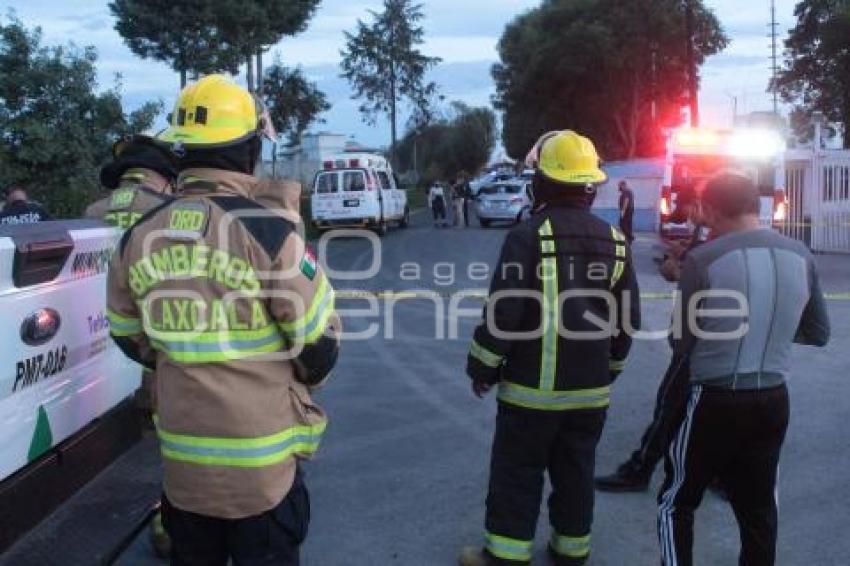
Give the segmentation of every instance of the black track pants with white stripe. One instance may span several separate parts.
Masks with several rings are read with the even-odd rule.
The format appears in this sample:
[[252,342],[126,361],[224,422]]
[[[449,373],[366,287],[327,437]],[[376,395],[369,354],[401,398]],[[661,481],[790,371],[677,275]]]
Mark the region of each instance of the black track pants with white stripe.
[[739,561],[740,566],[774,565],[777,530],[776,478],[778,461],[788,424],[789,410],[788,392],[784,386],[758,391],[735,391],[694,386],[682,422],[665,458],[666,477],[659,495],[658,527],[662,561],[665,566],[689,566],[693,564],[692,554],[694,514],[708,485],[718,478],[726,490],[739,525],[742,546]]
[[652,421],[642,436],[639,449],[633,452],[630,458],[630,463],[634,468],[642,470],[651,475],[658,463],[663,458],[668,446],[676,433],[686,406],[690,388],[690,379],[689,360],[687,356],[677,356],[672,360],[659,386]]

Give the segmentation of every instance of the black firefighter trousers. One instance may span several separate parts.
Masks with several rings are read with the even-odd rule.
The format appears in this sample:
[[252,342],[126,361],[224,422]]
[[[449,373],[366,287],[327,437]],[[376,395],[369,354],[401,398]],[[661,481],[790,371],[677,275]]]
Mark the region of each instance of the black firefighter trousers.
[[558,564],[568,566],[584,564],[590,551],[590,537],[594,500],[594,476],[596,449],[606,419],[606,409],[594,409],[556,412],[530,410],[499,403],[495,435],[492,452],[489,491],[486,504],[487,553],[499,564],[525,564],[530,558],[544,487],[544,473],[548,470],[552,491],[548,501],[550,522],[553,528],[550,549]]
[[788,393],[785,386],[753,391],[712,388],[697,385],[692,388],[687,408],[665,460],[666,477],[659,495],[658,530],[663,564],[667,566],[692,566],[692,554],[694,514],[707,487],[715,478],[719,478],[726,490],[739,526],[741,541],[740,566],[770,566],[774,564],[777,533],[776,479],[778,462],[789,419]]
[[171,566],[249,566],[299,566],[300,544],[306,539],[310,516],[310,506],[308,492],[299,469],[288,495],[274,508],[259,515],[236,520],[221,519],[196,514],[176,508],[163,496],[162,504],[163,524],[172,541]]

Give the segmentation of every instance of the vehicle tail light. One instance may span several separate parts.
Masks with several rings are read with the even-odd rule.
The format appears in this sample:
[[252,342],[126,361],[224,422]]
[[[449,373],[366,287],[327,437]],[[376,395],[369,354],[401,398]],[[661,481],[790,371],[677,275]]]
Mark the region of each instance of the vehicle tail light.
[[788,217],[788,200],[784,190],[779,190],[775,191],[774,196],[773,219],[774,222],[785,222]]
[[667,217],[672,214],[671,197],[671,187],[662,187],[662,192],[659,204],[659,210],[662,217]]

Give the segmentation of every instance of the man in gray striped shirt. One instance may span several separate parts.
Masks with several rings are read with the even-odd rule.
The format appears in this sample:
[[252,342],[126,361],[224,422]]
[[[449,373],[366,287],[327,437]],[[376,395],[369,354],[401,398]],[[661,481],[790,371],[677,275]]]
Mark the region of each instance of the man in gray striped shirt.
[[740,563],[749,566],[774,564],[778,515],[775,494],[777,464],[788,423],[789,406],[786,385],[794,342],[822,347],[829,340],[829,323],[812,256],[802,244],[759,226],[759,191],[746,176],[726,172],[708,181],[701,197],[703,221],[712,229],[713,240],[692,251],[683,267],[677,308],[679,333],[674,338],[674,357],[688,368],[682,375],[690,380],[689,398],[665,459],[666,477],[659,496],[658,530],[664,565],[692,565],[693,517],[707,486],[716,478],[723,483],[739,524],[742,544]]

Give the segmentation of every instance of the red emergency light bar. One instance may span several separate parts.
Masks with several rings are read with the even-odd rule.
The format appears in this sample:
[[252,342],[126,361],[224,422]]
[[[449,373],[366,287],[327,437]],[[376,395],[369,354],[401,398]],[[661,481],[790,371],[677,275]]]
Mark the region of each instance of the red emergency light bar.
[[691,147],[706,148],[719,146],[721,143],[721,138],[716,131],[700,129],[685,129],[678,131],[675,135],[675,141],[678,146],[683,147]]

